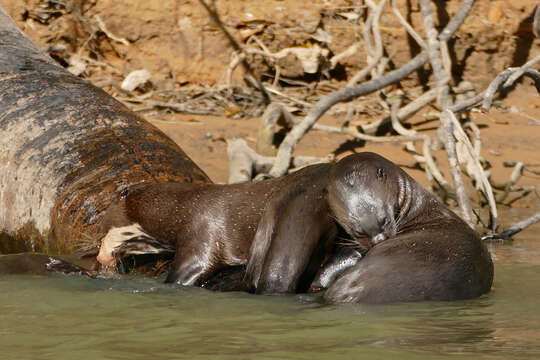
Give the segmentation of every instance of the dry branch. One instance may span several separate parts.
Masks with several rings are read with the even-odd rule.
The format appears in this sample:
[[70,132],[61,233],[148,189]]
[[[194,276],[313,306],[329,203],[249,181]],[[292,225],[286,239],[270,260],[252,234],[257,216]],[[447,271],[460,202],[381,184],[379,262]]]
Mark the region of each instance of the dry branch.
[[471,158],[474,171],[474,177],[479,184],[484,195],[488,201],[492,222],[492,226],[495,226],[497,217],[497,210],[492,188],[490,183],[480,163],[477,153],[471,143],[454,114],[450,110],[446,110],[443,114],[446,118],[447,121],[451,121],[454,129],[454,136],[460,140],[465,146],[469,153],[470,158]]
[[505,231],[501,233],[495,233],[486,235],[481,239],[484,240],[502,239],[509,240],[514,235],[539,221],[540,221],[540,212],[538,212],[528,218],[523,220],[512,226]]
[[[216,11],[209,6],[204,0],[199,0],[199,2],[206,10],[209,14],[214,23],[217,25],[224,34],[235,51],[239,53],[243,52],[242,48],[234,38],[227,30],[221,21]],[[260,81],[256,79],[254,75],[250,65],[245,59],[241,57],[240,61],[243,67],[247,74],[246,79],[247,81],[252,83],[252,85],[259,89],[263,95],[264,100],[267,105],[271,102],[271,98],[263,85]]]
[[[321,98],[309,111],[304,119],[289,132],[280,146],[278,152],[275,164],[270,172],[271,177],[276,177],[285,174],[294,148],[297,143],[303,136],[314,124],[330,107],[339,102],[345,102],[380,89],[404,78],[422,66],[428,58],[427,51],[423,51],[400,68],[380,77],[368,81],[356,86],[351,86],[343,88]],[[464,0],[458,11],[443,30],[438,38],[442,41],[448,41],[453,34],[465,19],[471,8],[474,1],[470,0]]]
[[[531,77],[535,82],[535,86],[540,93],[540,73],[536,70],[532,69],[514,68],[508,68],[499,74],[492,82],[489,86],[484,95],[483,103],[481,108],[482,112],[488,112],[493,100],[495,93],[501,89],[511,86],[514,83],[508,84],[507,80],[510,80],[510,76],[514,73],[525,76]],[[515,77],[514,81],[518,79]]]
[[395,1],[396,0],[392,0],[391,2],[391,6],[394,13],[400,22],[405,28],[409,34],[417,43],[423,50],[427,49],[427,45],[426,44],[422,38],[412,27],[403,17],[396,6]]
[[[472,227],[474,227],[473,215],[469,199],[466,192],[457,157],[454,135],[455,130],[459,134],[463,131],[460,124],[452,121],[455,117],[452,113],[446,110],[449,105],[448,93],[449,69],[448,65],[444,67],[442,58],[443,52],[440,45],[446,41],[439,42],[437,31],[434,25],[433,12],[433,8],[429,0],[419,0],[424,27],[427,39],[426,45],[433,74],[437,84],[438,93],[438,102],[443,110],[441,118],[442,129],[445,133],[444,142],[456,194],[462,217]],[[473,158],[476,156],[471,154]],[[445,44],[442,48],[445,49]],[[446,60],[447,64],[450,61]],[[496,219],[496,214],[494,220]]]
[[391,120],[393,129],[401,135],[412,136],[417,136],[423,139],[423,156],[418,155],[414,146],[413,142],[408,142],[406,146],[408,150],[412,152],[416,161],[420,163],[425,163],[426,167],[426,174],[431,181],[432,177],[446,192],[450,192],[450,187],[442,175],[436,164],[434,159],[431,154],[430,148],[431,142],[431,138],[427,135],[419,135],[416,131],[404,129],[399,120],[398,113],[401,103],[401,99],[390,99],[391,107]]
[[[420,96],[403,107],[398,110],[396,115],[399,121],[403,121],[407,119],[423,108],[425,106],[435,100],[437,96],[437,89],[431,89]],[[362,126],[363,132],[367,134],[375,134],[380,128],[385,126],[391,122],[391,117],[385,117],[368,125]]]
[[369,7],[374,11],[370,13],[367,24],[371,24],[371,26],[367,25],[364,34],[365,41],[367,45],[370,45],[369,34],[369,28],[371,28],[375,42],[375,50],[371,50],[371,46],[367,46],[369,55],[368,60],[368,64],[365,68],[361,70],[348,82],[347,86],[353,86],[360,80],[367,76],[370,72],[377,64],[383,56],[383,48],[379,26],[379,22],[386,0],[381,0],[377,6],[371,1],[367,1]]
[[498,196],[497,200],[500,204],[501,203],[506,199],[513,185],[515,185],[521,176],[523,172],[524,167],[524,163],[522,162],[518,162],[515,166],[510,178],[510,179],[504,188],[504,192]]
[[[235,139],[231,140],[227,140],[228,149],[227,150],[230,164],[229,171],[229,184],[238,183],[252,180],[254,173],[267,173],[273,165],[275,161],[275,157],[268,157],[260,155],[249,147],[244,139]],[[316,163],[327,162],[334,160],[332,155],[322,158],[305,156],[295,157],[291,159],[291,166],[297,168]]]
[[373,92],[398,81],[404,78],[419,67],[423,65],[427,58],[426,53],[421,53],[399,69],[393,71],[381,77],[368,81],[357,86],[343,88],[323,97],[310,109],[305,118],[290,131],[285,138],[279,148],[274,166],[270,172],[270,176],[275,177],[285,174],[295,145],[313,125],[330,107],[339,102],[344,102],[352,100],[360,96]]

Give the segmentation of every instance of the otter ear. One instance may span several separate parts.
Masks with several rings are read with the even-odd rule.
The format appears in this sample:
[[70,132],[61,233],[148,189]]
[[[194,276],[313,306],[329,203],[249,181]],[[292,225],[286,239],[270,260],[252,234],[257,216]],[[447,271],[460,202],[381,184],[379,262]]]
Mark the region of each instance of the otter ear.
[[386,173],[384,169],[385,168],[377,168],[377,172],[376,175],[378,179],[382,180],[386,179]]

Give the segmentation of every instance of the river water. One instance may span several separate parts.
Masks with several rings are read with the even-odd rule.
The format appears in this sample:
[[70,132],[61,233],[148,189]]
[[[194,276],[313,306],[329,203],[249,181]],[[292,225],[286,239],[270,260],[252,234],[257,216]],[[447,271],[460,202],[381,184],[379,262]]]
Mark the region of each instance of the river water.
[[203,289],[172,287],[150,278],[92,279],[73,275],[33,276],[0,276],[0,359],[80,360],[115,359],[392,359],[540,359],[540,225],[523,232],[512,244],[489,244],[495,263],[495,280],[492,292],[478,299],[453,302],[431,302],[384,305],[321,305],[317,298],[304,295],[288,296],[259,296],[241,293],[214,293]]

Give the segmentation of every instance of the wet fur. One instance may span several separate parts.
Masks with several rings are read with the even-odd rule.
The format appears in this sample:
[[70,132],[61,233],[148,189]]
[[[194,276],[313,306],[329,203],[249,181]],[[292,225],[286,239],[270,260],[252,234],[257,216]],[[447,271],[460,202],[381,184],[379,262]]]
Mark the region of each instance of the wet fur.
[[467,299],[477,297],[489,291],[493,280],[493,264],[489,253],[476,232],[430,193],[424,189],[401,169],[391,162],[375,154],[365,153],[358,155],[355,162],[362,165],[361,172],[374,174],[381,168],[387,175],[383,202],[399,206],[386,212],[391,218],[382,225],[380,229],[392,234],[388,239],[374,245],[367,253],[365,257],[354,266],[348,269],[333,282],[323,297],[328,302],[359,302],[378,303],[404,301]]
[[[458,217],[393,163],[373,153],[359,153],[346,158],[337,163],[313,165],[281,178],[254,183],[227,185],[154,184],[131,188],[125,199],[111,208],[111,227],[138,223],[151,238],[176,251],[175,263],[166,281],[186,285],[206,285],[215,288],[247,289],[257,293],[301,292],[320,282],[329,287],[324,297],[327,302],[372,302],[413,301],[429,299],[448,300],[476,297],[490,290],[493,277],[493,265],[489,254],[476,233]],[[242,268],[246,267],[243,283],[230,286],[223,281],[238,282],[238,276],[223,276],[220,283],[219,271],[232,267]],[[347,247],[369,250],[360,261],[357,252],[339,252],[340,228],[348,233]],[[363,203],[367,198],[372,208]],[[384,234],[384,241],[380,241],[379,234]]]
[[[246,276],[249,280],[256,276],[259,282],[253,284],[253,291],[260,289],[271,292],[294,292],[298,288],[307,289],[326,253],[327,243],[333,241],[333,220],[329,218],[324,189],[331,164],[320,164],[305,168],[285,177],[258,182],[228,185],[204,184],[200,185],[182,184],[160,184],[142,185],[130,189],[127,195],[107,211],[103,225],[103,233],[131,224],[139,224],[154,245],[161,243],[163,249],[175,248],[175,263],[166,281],[186,285],[201,285],[216,272],[231,266],[245,266],[251,258]],[[131,248],[137,248],[138,237],[126,238],[114,252],[127,257]],[[273,242],[256,241],[257,246],[252,247],[253,240],[260,238],[265,229],[274,235]],[[319,226],[313,226],[313,214],[324,219]],[[298,244],[293,253],[290,243],[279,243],[290,240],[293,245]],[[309,242],[303,242],[306,230],[309,234]],[[284,273],[293,274],[286,280],[281,277]],[[281,257],[281,253],[291,259],[286,261]]]
[[254,238],[246,271],[246,281],[255,293],[279,293],[305,291],[310,284],[325,256],[333,245],[337,232],[336,224],[330,215],[328,206],[326,188],[329,172],[329,166],[312,167],[310,176],[297,177],[298,181],[290,182],[286,188],[270,201],[266,208]]

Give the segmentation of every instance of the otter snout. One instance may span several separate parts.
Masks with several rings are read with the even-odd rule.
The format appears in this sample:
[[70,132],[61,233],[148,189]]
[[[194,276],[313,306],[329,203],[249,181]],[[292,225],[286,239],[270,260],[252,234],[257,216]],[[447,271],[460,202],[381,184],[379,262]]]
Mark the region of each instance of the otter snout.
[[116,262],[115,258],[111,255],[113,254],[103,249],[107,248],[102,244],[100,251],[96,259],[101,265],[106,266],[111,266],[115,264]]

